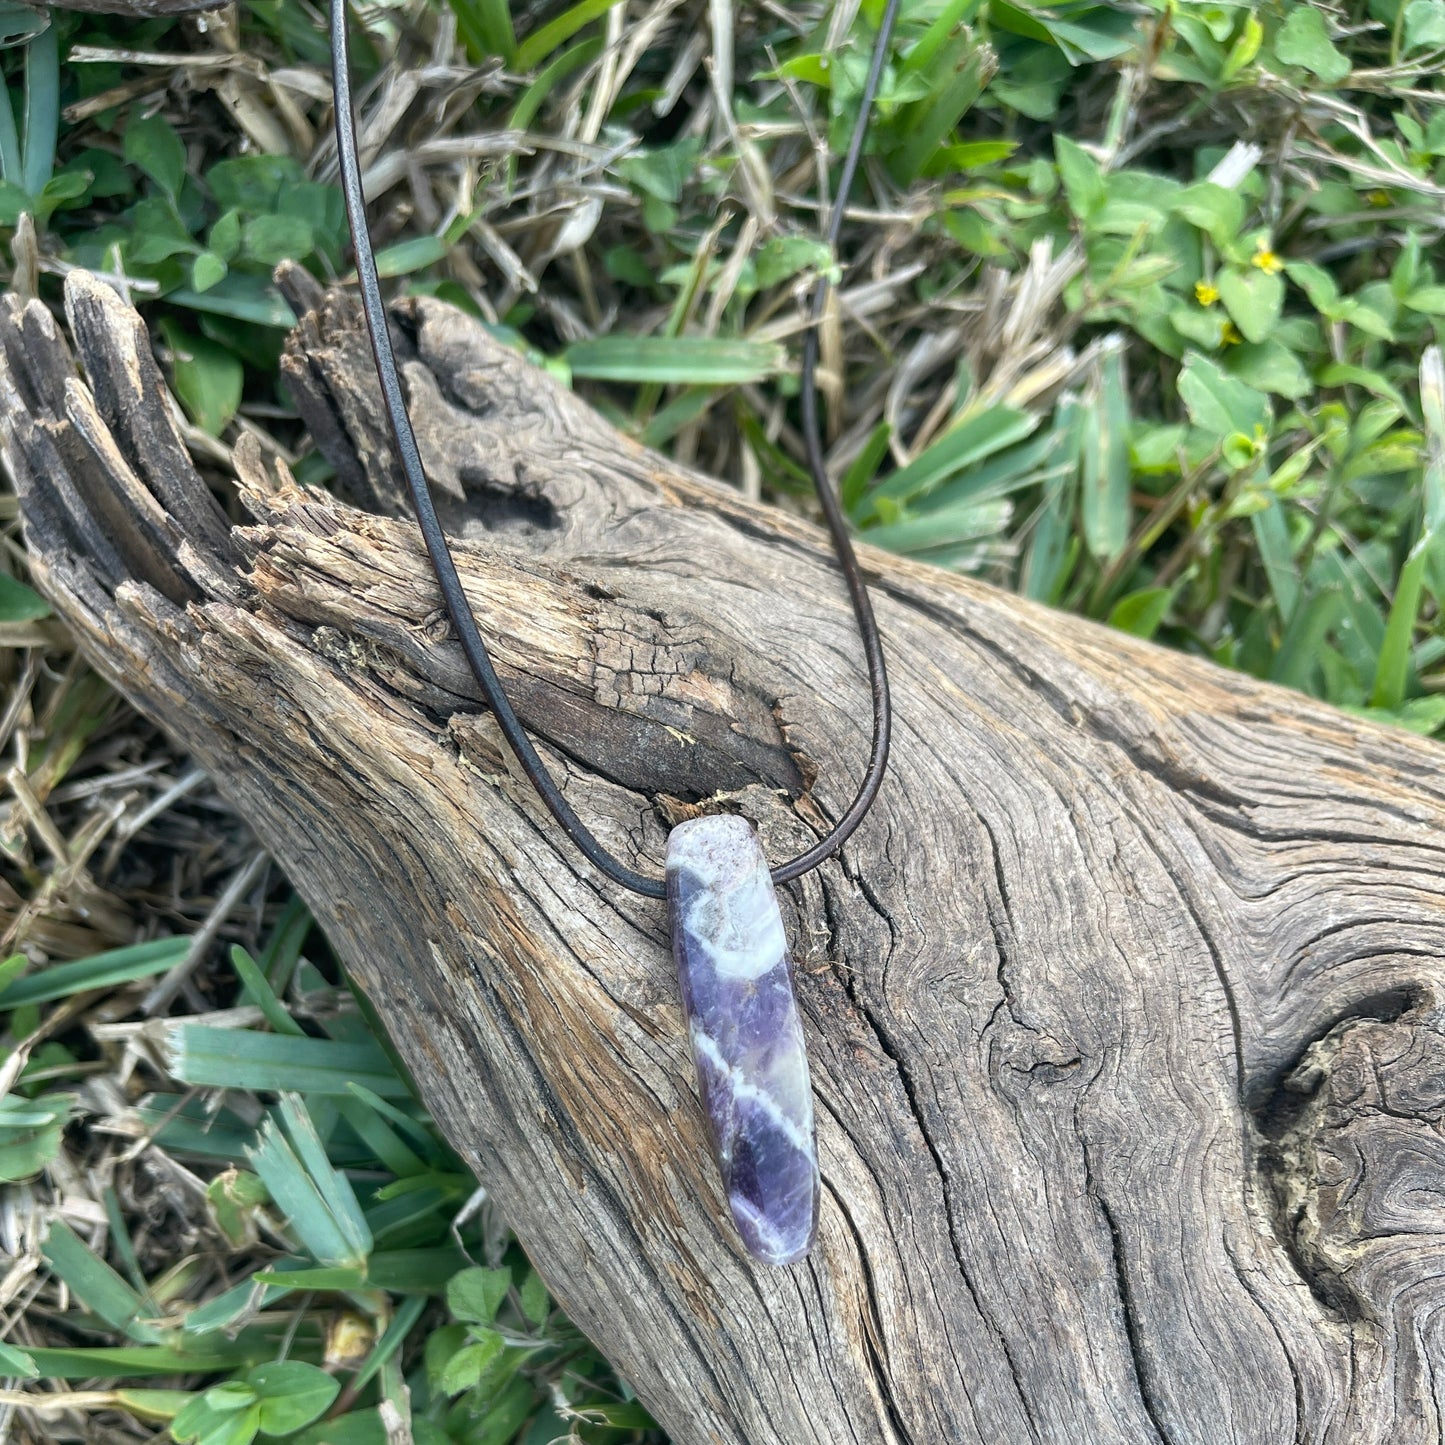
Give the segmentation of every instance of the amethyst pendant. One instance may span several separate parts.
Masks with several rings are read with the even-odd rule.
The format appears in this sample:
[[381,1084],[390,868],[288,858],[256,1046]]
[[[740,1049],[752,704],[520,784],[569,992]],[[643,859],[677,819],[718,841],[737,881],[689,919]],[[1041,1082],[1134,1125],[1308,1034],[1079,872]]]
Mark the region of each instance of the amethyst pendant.
[[764,855],[753,827],[742,817],[715,814],[685,822],[671,830],[666,852],[666,881],[672,942],[702,1099],[722,1179],[737,1229],[749,1253],[765,1263],[783,1265],[801,1260],[811,1249],[816,1233],[819,1183],[809,1074],[780,911]]

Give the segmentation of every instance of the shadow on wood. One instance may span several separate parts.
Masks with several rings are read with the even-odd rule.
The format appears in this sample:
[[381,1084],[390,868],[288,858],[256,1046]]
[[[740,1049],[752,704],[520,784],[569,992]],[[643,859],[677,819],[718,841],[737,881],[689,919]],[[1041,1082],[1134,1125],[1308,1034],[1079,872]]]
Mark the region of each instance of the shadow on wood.
[[[1013,1442],[1398,1445],[1442,1439],[1445,1161],[1445,751],[941,572],[867,552],[900,719],[894,765],[878,806],[841,858],[785,890],[816,1088],[824,1191],[817,1253],[789,1271],[754,1267],[729,1232],[694,1093],[659,907],[594,877],[510,768],[449,631],[387,454],[369,359],[351,304],[292,277],[301,324],[286,361],[289,383],[353,506],[278,478],[249,439],[234,456],[252,526],[234,527],[186,457],[139,319],[95,279],[73,276],[67,301],[83,382],[48,311],[12,302],[1,327],[0,421],[38,578],[98,668],[196,753],[281,862],[381,1011],[435,1116],[496,1197],[554,1290],[682,1445]],[[867,752],[868,700],[852,621],[821,532],[780,512],[748,506],[630,443],[456,310],[418,300],[394,316],[414,415],[469,590],[507,685],[577,808],[621,856],[657,870],[668,823],[719,800],[752,816],[775,859],[813,839],[849,800]]]

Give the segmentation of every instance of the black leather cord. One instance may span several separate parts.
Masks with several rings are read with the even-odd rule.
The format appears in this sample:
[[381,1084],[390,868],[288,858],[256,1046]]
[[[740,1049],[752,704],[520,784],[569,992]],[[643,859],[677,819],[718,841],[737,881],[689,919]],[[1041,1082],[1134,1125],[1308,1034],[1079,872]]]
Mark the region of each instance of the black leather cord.
[[[402,393],[366,219],[352,94],[347,21],[348,0],[331,0],[334,110],[341,180],[352,238],[363,309],[388,420],[420,528],[447,609],[472,672],[506,740],[527,777],[560,826],[589,861],[615,882],[649,898],[666,898],[665,883],[637,872],[609,853],[576,814],[551,777],[506,696],[476,622],[435,509]],[[873,702],[873,737],[868,767],[856,797],[836,826],[814,846],[771,872],[775,883],[791,881],[832,856],[859,825],[876,797],[886,769],[891,733],[891,707],[881,639],[838,497],[827,476],[819,427],[816,381],[819,324],[828,292],[827,280],[820,280],[813,296],[810,328],[805,339],[801,380],[804,442],[810,471],[837,554],[862,637]],[[836,250],[849,191],[858,165],[900,0],[887,0],[827,234],[830,248]]]

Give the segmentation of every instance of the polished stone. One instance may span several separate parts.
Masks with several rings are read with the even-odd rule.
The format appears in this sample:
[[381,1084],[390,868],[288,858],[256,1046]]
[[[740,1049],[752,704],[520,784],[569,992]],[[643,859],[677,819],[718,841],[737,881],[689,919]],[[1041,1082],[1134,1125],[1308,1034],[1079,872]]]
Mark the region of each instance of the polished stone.
[[672,942],[701,1095],[730,1208],[741,1239],[751,1254],[769,1264],[791,1264],[808,1254],[816,1234],[819,1182],[807,1058],[792,985],[790,960],[777,899],[762,849],[752,825],[738,816],[714,815],[685,822],[672,829],[667,845],[666,874]]

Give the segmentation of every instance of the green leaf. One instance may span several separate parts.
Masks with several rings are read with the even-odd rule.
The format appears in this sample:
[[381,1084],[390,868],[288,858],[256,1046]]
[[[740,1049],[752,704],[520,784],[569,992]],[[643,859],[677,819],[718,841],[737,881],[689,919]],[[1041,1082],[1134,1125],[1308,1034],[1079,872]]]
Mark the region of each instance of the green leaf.
[[1320,655],[1326,639],[1345,611],[1345,602],[1339,587],[1327,587],[1302,598],[1289,622],[1270,671],[1272,681],[1301,690],[1306,690],[1318,668]]
[[[290,1438],[292,1445],[392,1445],[397,1438],[382,1421],[377,1408],[368,1408],[325,1420]],[[421,1416],[412,1421],[414,1445],[452,1445],[453,1438]],[[435,1432],[423,1435],[424,1430]]]
[[1223,359],[1228,373],[1258,390],[1298,400],[1310,394],[1313,389],[1309,378],[1298,356],[1275,339],[1271,338],[1259,344],[1243,344],[1230,347]]
[[573,343],[563,355],[574,376],[600,380],[681,384],[731,385],[766,379],[786,369],[786,352],[780,344],[696,337],[636,337],[614,335]]
[[259,1365],[248,1373],[246,1380],[258,1397],[261,1430],[268,1435],[286,1435],[301,1429],[320,1417],[331,1405],[339,1392],[340,1382],[318,1367],[300,1361],[286,1360]]
[[242,398],[244,379],[244,366],[232,352],[208,338],[189,332],[168,317],[160,323],[162,333],[170,350],[173,387],[186,412],[198,426],[212,436],[218,436],[235,414]]
[[471,1341],[453,1354],[442,1369],[439,1382],[441,1389],[448,1394],[456,1394],[473,1386],[479,1381],[484,1371],[502,1352],[504,1345],[503,1337],[495,1330],[475,1331],[471,1331]]
[[1055,154],[1058,171],[1074,215],[1086,222],[1106,201],[1106,190],[1103,176],[1097,163],[1081,146],[1060,133],[1054,135]]
[[224,1398],[218,1404],[211,1401],[216,1391],[209,1391],[193,1399],[171,1422],[170,1435],[182,1445],[232,1445],[249,1445],[260,1431],[260,1406],[253,1403],[237,1409],[227,1409]]
[[1338,84],[1350,74],[1352,67],[1350,60],[1338,50],[1330,38],[1322,11],[1312,4],[1297,4],[1291,9],[1288,17],[1275,38],[1274,51],[1279,60],[1288,65],[1296,65],[1308,70],[1328,86]]
[[477,1267],[461,1271],[448,1284],[446,1294],[448,1307],[456,1319],[471,1323],[492,1324],[511,1287],[512,1279],[510,1270]]
[[226,261],[214,252],[207,251],[196,257],[192,263],[191,280],[193,289],[197,292],[204,292],[218,284],[227,276],[229,268]]
[[233,272],[218,284],[203,292],[183,288],[168,293],[166,300],[173,304],[287,331],[296,325],[297,318],[275,287],[261,277]]
[[225,212],[212,226],[209,236],[209,247],[219,258],[228,263],[239,255],[242,240],[243,228],[240,212],[234,208]]
[[255,1283],[288,1290],[300,1289],[331,1292],[360,1290],[367,1285],[367,1273],[358,1267],[332,1266],[281,1271],[260,1271],[251,1277]]
[[210,1214],[223,1235],[237,1249],[254,1244],[256,1239],[256,1218],[259,1208],[270,1198],[258,1176],[247,1171],[230,1168],[217,1175],[207,1186],[205,1193]]
[[[1423,314],[1432,315],[1445,315],[1445,285],[1429,285],[1414,291],[1406,296],[1403,303],[1407,308]],[[1445,0],[1440,1],[1445,7]]]
[[670,145],[637,151],[618,160],[615,167],[618,174],[645,195],[664,202],[675,203],[679,201],[684,187],[694,172],[701,153],[701,144],[691,137]]
[[205,179],[218,206],[224,211],[233,209],[251,215],[275,211],[285,184],[305,182],[305,172],[300,163],[290,156],[270,154],[255,154],[222,160],[205,172]]
[[1219,250],[1226,251],[1237,243],[1244,223],[1245,203],[1238,191],[1224,188],[1212,182],[1204,181],[1185,188],[1173,200],[1170,210],[1209,236]]
[[1404,7],[1403,22],[1404,52],[1421,48],[1445,46],[1445,0],[1410,0]]
[[50,616],[50,608],[47,602],[30,588],[4,573],[0,573],[0,623],[12,623],[38,620]]
[[1218,275],[1215,283],[1231,319],[1248,341],[1258,343],[1267,340],[1280,320],[1284,296],[1283,278],[1253,266],[1224,268]]
[[15,1183],[34,1177],[55,1159],[61,1147],[64,1129],[76,1106],[76,1098],[68,1093],[42,1094],[32,1100],[11,1094],[0,1098],[0,1182]]
[[834,264],[831,249],[823,242],[808,236],[792,235],[776,237],[770,240],[758,251],[755,261],[757,288],[767,289],[809,268],[825,271],[833,270]]
[[998,65],[990,47],[973,44],[966,31],[959,38],[962,44],[949,51],[948,67],[944,74],[931,76],[927,97],[908,107],[899,121],[905,138],[889,165],[895,180],[907,185],[923,174],[964,115],[977,101]]
[[13,105],[8,87],[0,85],[0,173],[7,185],[14,188],[13,194],[22,198],[16,215],[29,208],[30,201],[28,193],[22,185],[23,173],[20,144]]
[[1123,597],[1112,609],[1108,619],[1109,625],[1128,633],[1146,639],[1152,638],[1166,615],[1173,599],[1175,589],[1170,587],[1155,587],[1138,590]]
[[856,516],[861,510],[869,487],[887,453],[893,427],[886,421],[881,421],[875,427],[840,482],[839,493],[845,510]]
[[273,268],[286,260],[300,260],[315,250],[315,233],[309,220],[300,215],[282,214],[263,214],[246,222],[242,227],[241,250],[244,257],[268,268]]
[[185,177],[186,167],[185,147],[170,123],[159,115],[144,116],[136,112],[126,130],[123,145],[123,153],[125,160],[145,173],[173,200],[178,196]]
[[1178,389],[1192,422],[1221,444],[1232,434],[1239,433],[1250,439],[1267,428],[1270,414],[1268,399],[1252,387],[1228,375],[1213,361],[1198,353],[1190,353],[1180,375]]
[[217,1413],[229,1415],[246,1408],[257,1402],[257,1393],[250,1385],[243,1381],[226,1381],[205,1391],[203,1397],[206,1404]]
[[551,1301],[545,1283],[535,1269],[529,1269],[519,1290],[520,1301],[523,1314],[534,1325],[539,1326],[544,1323],[550,1311]]
[[1283,506],[1277,499],[1268,506],[1254,513],[1250,519],[1261,560],[1264,565],[1279,616],[1287,624],[1294,612],[1299,597],[1299,580]]

